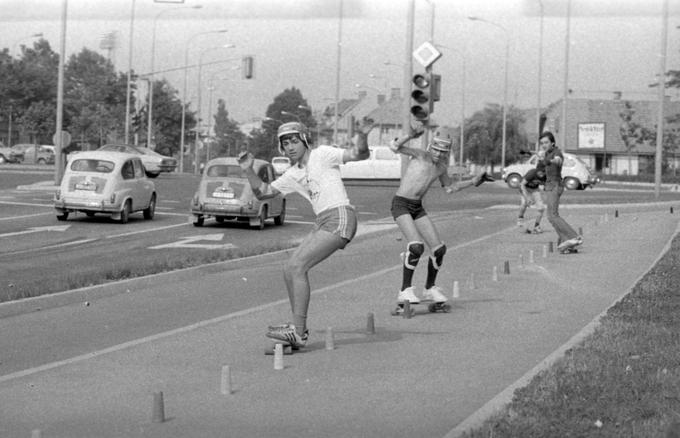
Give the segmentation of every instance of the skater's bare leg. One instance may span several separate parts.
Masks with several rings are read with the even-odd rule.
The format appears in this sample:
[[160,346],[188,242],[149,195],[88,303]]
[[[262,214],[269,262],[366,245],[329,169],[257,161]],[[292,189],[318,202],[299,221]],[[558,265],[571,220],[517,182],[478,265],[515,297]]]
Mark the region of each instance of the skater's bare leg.
[[327,258],[333,253],[345,245],[344,239],[337,235],[323,230],[316,230],[306,237],[287,262],[284,268],[284,277],[289,296],[293,318],[293,322],[299,334],[303,334],[306,329],[307,311],[309,306],[311,290],[308,275],[308,271],[314,266]]

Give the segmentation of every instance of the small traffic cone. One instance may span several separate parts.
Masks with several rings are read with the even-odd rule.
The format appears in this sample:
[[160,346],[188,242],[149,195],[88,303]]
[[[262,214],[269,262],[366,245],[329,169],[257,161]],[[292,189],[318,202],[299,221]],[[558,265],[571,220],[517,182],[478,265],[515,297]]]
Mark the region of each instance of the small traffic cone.
[[510,273],[510,265],[509,261],[505,261],[504,264],[504,274],[509,275]]
[[548,243],[548,251],[549,253],[553,253],[554,251],[553,243],[552,241]]
[[493,266],[492,273],[492,281],[498,281],[497,267],[495,266]]
[[277,370],[282,370],[284,369],[283,358],[283,345],[279,343],[275,343],[274,356],[274,369]]
[[334,335],[331,327],[328,327],[326,331],[325,342],[325,349],[330,351],[335,349],[334,340]]
[[459,285],[458,281],[454,281],[453,284],[452,298],[456,299],[459,298],[460,293],[459,289]]
[[366,330],[367,334],[371,335],[375,334],[374,312],[369,312],[367,316],[367,323]]
[[228,395],[232,394],[231,381],[231,375],[230,366],[226,365],[222,367],[221,380],[221,394]]
[[163,392],[158,392],[153,394],[153,406],[151,422],[155,423],[161,423],[165,422],[164,403]]

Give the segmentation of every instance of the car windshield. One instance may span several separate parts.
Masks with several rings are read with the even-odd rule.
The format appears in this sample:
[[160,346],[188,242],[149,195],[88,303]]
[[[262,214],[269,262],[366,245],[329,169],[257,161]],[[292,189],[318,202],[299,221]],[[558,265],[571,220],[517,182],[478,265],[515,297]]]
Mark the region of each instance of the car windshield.
[[206,173],[207,176],[212,177],[236,177],[240,178],[245,176],[240,166],[236,165],[217,164],[209,167]]
[[109,161],[94,159],[76,159],[71,163],[70,169],[74,171],[87,172],[109,173],[112,172],[115,166],[113,162]]

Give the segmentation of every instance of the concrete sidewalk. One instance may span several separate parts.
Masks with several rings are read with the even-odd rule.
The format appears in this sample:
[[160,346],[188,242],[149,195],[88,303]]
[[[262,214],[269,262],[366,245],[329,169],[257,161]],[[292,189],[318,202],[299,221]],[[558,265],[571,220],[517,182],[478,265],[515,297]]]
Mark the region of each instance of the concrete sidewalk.
[[[660,209],[608,215],[606,223],[601,209],[577,212],[586,242],[580,254],[562,255],[547,252],[547,242],[555,237],[551,230],[539,236],[521,235],[515,227],[500,228],[496,233],[458,245],[451,244],[438,282],[451,297],[454,281],[458,282],[460,297],[453,300],[452,314],[429,314],[424,306],[416,306],[417,315],[410,319],[390,315],[396,295],[394,287],[402,269],[398,263],[336,282],[314,291],[310,312],[311,341],[306,350],[284,357],[284,370],[273,370],[273,356],[263,356],[263,324],[279,321],[288,311],[287,299],[259,306],[96,352],[0,377],[0,436],[29,437],[32,430],[41,430],[43,438],[114,437],[439,437],[457,435],[456,426],[462,423],[480,408],[492,409],[504,400],[490,401],[580,332],[588,324],[630,289],[656,260],[678,228],[677,216]],[[350,270],[355,263],[371,267],[376,258],[394,257],[394,253],[375,252],[379,244],[395,250],[403,245],[395,228],[374,237],[360,239],[324,263],[323,275]],[[246,293],[256,293],[258,288],[274,286],[257,283],[281,265],[266,263],[249,269]],[[210,273],[193,280],[198,289],[240,280],[241,271]],[[153,394],[163,391],[165,422],[152,424]],[[456,223],[443,217],[437,222],[442,236],[455,235]],[[230,368],[231,395],[220,391],[224,365]],[[334,336],[335,350],[325,350],[325,337],[330,327]],[[424,258],[413,282],[419,286],[424,282]],[[375,334],[366,333],[368,313],[374,313]],[[511,272],[503,273],[507,261]]]

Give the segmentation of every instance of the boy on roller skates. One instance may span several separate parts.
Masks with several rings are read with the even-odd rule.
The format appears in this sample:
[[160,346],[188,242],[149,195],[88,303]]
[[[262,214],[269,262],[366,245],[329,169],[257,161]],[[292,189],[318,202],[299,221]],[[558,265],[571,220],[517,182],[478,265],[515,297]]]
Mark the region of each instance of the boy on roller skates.
[[422,200],[433,182],[438,179],[448,194],[473,186],[478,186],[486,181],[493,181],[493,178],[484,172],[467,181],[460,181],[457,185],[447,172],[450,151],[452,144],[452,132],[446,128],[440,128],[435,131],[431,142],[425,150],[406,146],[410,140],[420,137],[424,131],[411,128],[408,135],[402,138],[396,138],[389,144],[392,151],[408,156],[408,161],[398,189],[392,201],[391,212],[407,242],[406,252],[404,253],[402,283],[397,299],[400,306],[405,302],[416,304],[420,302],[412,284],[412,278],[419,260],[425,251],[425,244],[429,248],[430,254],[425,289],[422,295],[424,300],[430,300],[437,304],[445,303],[447,299],[435,282],[446,251],[446,245],[441,241],[436,228],[423,207]]

